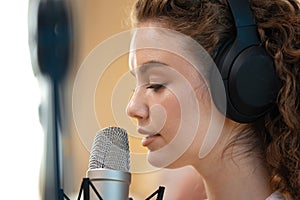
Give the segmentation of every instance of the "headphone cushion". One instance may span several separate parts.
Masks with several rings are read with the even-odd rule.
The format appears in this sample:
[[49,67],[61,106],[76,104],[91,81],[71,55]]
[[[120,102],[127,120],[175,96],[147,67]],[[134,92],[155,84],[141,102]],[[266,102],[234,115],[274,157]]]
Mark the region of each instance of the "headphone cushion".
[[277,93],[279,85],[278,80],[274,67],[273,59],[270,57],[262,46],[251,46],[242,51],[234,60],[230,72],[228,79],[227,87],[227,99],[229,102],[229,109],[233,109],[238,113],[242,115],[249,116],[249,118],[260,116],[267,112],[268,108],[273,103],[276,98]]

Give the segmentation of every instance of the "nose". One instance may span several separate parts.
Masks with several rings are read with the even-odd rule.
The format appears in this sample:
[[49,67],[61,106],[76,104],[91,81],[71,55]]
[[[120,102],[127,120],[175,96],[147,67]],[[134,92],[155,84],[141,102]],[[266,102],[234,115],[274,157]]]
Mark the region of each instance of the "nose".
[[149,109],[146,102],[145,96],[143,95],[142,94],[140,89],[136,89],[127,106],[126,111],[127,115],[138,120],[138,121],[140,124],[142,120],[144,120],[148,119],[149,115]]

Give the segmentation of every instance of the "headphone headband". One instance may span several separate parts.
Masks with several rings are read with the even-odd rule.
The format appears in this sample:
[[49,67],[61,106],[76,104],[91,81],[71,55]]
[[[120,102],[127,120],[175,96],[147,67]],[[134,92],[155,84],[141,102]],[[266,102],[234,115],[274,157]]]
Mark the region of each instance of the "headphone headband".
[[227,2],[228,4],[234,19],[234,21],[236,28],[238,28],[250,26],[256,26],[255,20],[250,7],[248,0],[227,0]]

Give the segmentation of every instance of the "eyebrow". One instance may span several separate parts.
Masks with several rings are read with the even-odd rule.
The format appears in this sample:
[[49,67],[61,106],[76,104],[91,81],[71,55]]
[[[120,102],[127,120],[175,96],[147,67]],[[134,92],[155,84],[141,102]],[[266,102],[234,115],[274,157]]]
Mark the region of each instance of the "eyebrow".
[[[134,69],[138,69],[140,73],[145,73],[151,69],[151,68],[156,67],[164,67],[168,66],[168,65],[162,62],[154,60],[150,60],[152,61],[149,61],[145,63],[144,63],[139,67]],[[131,73],[135,76],[135,72],[132,70],[131,69]]]

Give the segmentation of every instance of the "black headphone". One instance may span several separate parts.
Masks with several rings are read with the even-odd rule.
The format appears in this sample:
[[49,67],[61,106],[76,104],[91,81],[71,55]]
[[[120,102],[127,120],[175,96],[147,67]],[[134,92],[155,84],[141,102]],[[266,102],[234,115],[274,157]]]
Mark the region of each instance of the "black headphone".
[[[229,0],[227,1],[233,17],[236,29],[236,37],[225,43],[220,49],[217,54],[215,61],[223,80],[225,88],[227,102],[226,115],[233,120],[242,123],[247,123],[255,121],[269,111],[275,101],[280,86],[278,77],[275,72],[274,63],[272,58],[266,51],[259,38],[258,31],[248,0]],[[213,98],[216,105],[218,108],[218,96],[212,91]]]

